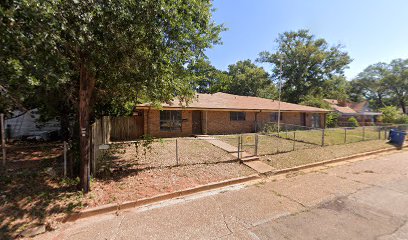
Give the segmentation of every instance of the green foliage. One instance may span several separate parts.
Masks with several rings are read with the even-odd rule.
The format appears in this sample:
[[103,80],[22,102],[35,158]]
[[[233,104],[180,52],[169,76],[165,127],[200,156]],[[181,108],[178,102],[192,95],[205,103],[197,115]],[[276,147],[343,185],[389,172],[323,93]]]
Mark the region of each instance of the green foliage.
[[307,106],[315,107],[320,108],[327,109],[331,109],[331,108],[330,104],[325,101],[324,101],[322,97],[309,95],[307,96],[305,96],[303,100],[299,104]]
[[336,77],[342,77],[344,74],[344,70],[352,60],[346,52],[342,51],[342,45],[330,46],[323,38],[317,38],[306,30],[300,30],[296,32],[293,31],[280,34],[276,41],[278,45],[278,50],[273,53],[265,51],[260,53],[258,61],[271,63],[273,66],[273,76],[276,81],[280,78],[280,67],[282,62],[282,78],[283,82],[282,93],[283,100],[290,102],[297,103],[301,102],[307,95],[321,95],[325,92],[324,85],[325,82]]
[[226,87],[226,92],[233,94],[247,96],[260,96],[261,94],[265,96],[273,96],[275,91],[271,81],[269,78],[269,74],[261,67],[257,66],[249,60],[239,61],[236,63],[228,66],[228,74],[231,78]]
[[336,112],[332,112],[326,115],[326,126],[330,128],[333,128],[338,126],[338,122],[340,115],[340,114]]
[[[142,153],[145,158],[147,154],[147,153],[152,151],[152,144],[158,140],[154,138],[150,135],[143,135],[140,140],[134,142],[134,144],[136,152],[136,158],[137,158],[141,150],[143,151]],[[159,141],[161,141],[160,139]]]
[[349,83],[344,76],[333,76],[332,78],[327,80],[323,82],[322,89],[318,91],[320,91],[324,98],[333,99],[344,101],[348,100],[349,98],[349,93],[351,89],[350,81]]
[[388,71],[383,80],[384,86],[388,90],[387,92],[390,97],[392,102],[397,105],[402,109],[403,113],[407,114],[408,112],[407,106],[408,102],[408,59],[402,60],[404,59],[396,59],[392,60],[388,67]]
[[230,82],[230,78],[227,73],[219,70],[212,66],[208,60],[200,59],[193,63],[188,66],[188,70],[191,72],[194,79],[195,90],[200,93],[211,93],[222,92],[226,91],[226,85]]
[[346,121],[348,122],[350,127],[359,127],[359,124],[356,118],[355,117],[351,117]]
[[270,85],[264,88],[258,90],[257,97],[265,98],[270,99],[274,99],[274,100],[278,99],[278,91],[275,85],[273,84]]
[[[122,102],[136,103],[138,99],[162,102],[171,99],[176,95],[183,96],[192,96],[190,75],[184,66],[193,61],[204,57],[204,50],[219,42],[219,34],[224,28],[211,20],[211,1],[190,1],[181,3],[177,1],[157,1],[153,0],[104,2],[84,1],[46,1],[20,0],[1,5],[1,27],[0,68],[7,77],[1,77],[1,84],[11,92],[16,93],[23,88],[27,88],[28,96],[35,95],[33,89],[44,94],[37,94],[42,100],[36,102],[50,109],[49,113],[58,115],[62,105],[52,103],[60,102],[67,106],[78,105],[78,90],[79,65],[84,65],[92,76],[96,77],[96,88],[93,95],[96,116],[108,113],[119,114],[126,113],[128,109],[119,109],[118,98]],[[55,97],[49,95],[56,91]]]
[[350,93],[353,100],[357,101],[361,101],[364,99],[371,101],[376,108],[384,106],[384,99],[387,93],[387,90],[384,84],[384,79],[387,74],[388,68],[387,64],[383,63],[377,63],[367,67],[363,72],[359,73],[355,79],[351,83],[352,89]]
[[396,107],[392,106],[388,106],[380,109],[378,109],[382,112],[381,121],[384,123],[405,124],[408,123],[408,116],[400,112]]
[[350,93],[351,98],[354,100],[358,100],[365,99],[369,100],[373,107],[377,109],[390,105],[399,106],[405,114],[407,111],[406,106],[408,103],[408,59],[393,59],[390,64],[384,63],[377,63],[369,66],[354,79],[351,83],[352,87]]

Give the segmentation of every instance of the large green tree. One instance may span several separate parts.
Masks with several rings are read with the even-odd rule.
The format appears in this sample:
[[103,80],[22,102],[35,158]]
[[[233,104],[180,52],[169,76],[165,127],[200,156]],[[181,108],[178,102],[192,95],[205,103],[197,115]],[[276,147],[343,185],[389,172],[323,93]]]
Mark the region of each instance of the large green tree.
[[378,108],[384,107],[385,105],[384,101],[387,96],[387,89],[384,84],[384,79],[388,73],[388,65],[385,63],[377,63],[367,67],[362,72],[358,74],[356,78],[351,81],[351,85],[352,87],[350,93],[351,99],[355,101],[360,101],[365,99],[370,101],[373,103],[373,107]]
[[263,68],[256,65],[249,60],[244,60],[228,66],[228,75],[231,77],[229,82],[226,83],[225,90],[228,93],[239,95],[248,96],[256,96],[263,97],[274,98],[276,91],[274,86],[267,72]]
[[282,99],[290,102],[297,103],[301,102],[306,96],[320,94],[324,91],[323,87],[325,82],[335,77],[344,75],[344,70],[352,60],[345,51],[343,51],[341,45],[330,46],[323,38],[317,38],[307,30],[300,30],[287,32],[280,34],[276,42],[278,46],[276,52],[271,52],[265,51],[260,53],[258,61],[264,62],[272,64],[273,77],[277,82],[280,76],[280,67],[282,64],[282,78],[283,82],[282,89]]
[[378,109],[390,105],[399,106],[404,113],[407,113],[408,95],[408,59],[394,59],[389,64],[385,63],[377,63],[369,66],[360,73],[357,76],[351,83],[352,87],[350,92],[351,98],[357,100],[362,99],[366,99],[373,103],[373,107]]
[[188,66],[188,70],[192,73],[192,77],[194,81],[195,90],[200,93],[210,93],[221,92],[226,91],[226,86],[230,81],[230,77],[227,72],[219,70],[212,65],[208,60],[204,59],[200,59],[193,63]]
[[397,105],[402,109],[403,113],[407,114],[408,94],[408,59],[394,59],[389,65],[387,73],[383,80],[384,86],[388,91],[390,97],[396,106]]
[[[218,33],[223,29],[211,20],[211,2],[200,0],[182,1],[178,0],[102,1],[85,0],[49,1],[20,0],[3,2],[0,9],[1,25],[1,68],[9,70],[7,75],[14,75],[13,67],[20,69],[23,75],[15,80],[24,86],[35,87],[47,92],[60,90],[62,101],[69,98],[75,105],[79,124],[81,160],[81,187],[86,193],[89,189],[88,171],[89,167],[89,127],[99,99],[120,98],[135,102],[140,98],[158,102],[167,101],[177,95],[183,97],[193,93],[185,66],[192,61],[204,57],[204,50],[219,41]],[[1,86],[12,86],[9,78],[1,78]],[[66,87],[67,91],[61,91]]]

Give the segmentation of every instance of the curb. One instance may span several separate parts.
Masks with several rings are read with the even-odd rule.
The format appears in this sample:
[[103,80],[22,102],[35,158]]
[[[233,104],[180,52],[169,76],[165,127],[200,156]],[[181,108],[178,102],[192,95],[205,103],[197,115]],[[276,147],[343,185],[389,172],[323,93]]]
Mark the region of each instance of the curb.
[[255,180],[262,179],[258,174],[254,174],[248,176],[237,178],[204,185],[199,186],[178,191],[171,193],[159,195],[154,197],[141,199],[133,201],[129,201],[118,204],[109,204],[80,211],[80,212],[70,214],[62,219],[62,223],[76,221],[76,220],[93,216],[111,212],[114,212],[126,209],[138,207],[171,199],[201,192],[215,189],[228,186],[239,184],[250,181]]
[[[129,201],[118,204],[108,204],[84,210],[74,213],[62,218],[61,222],[72,222],[81,219],[97,215],[138,207],[159,202],[184,196],[206,191],[224,187],[239,184],[250,181],[258,180],[263,177],[258,174],[254,174],[248,176],[212,183],[170,193],[159,195],[154,197],[141,199],[133,201]],[[273,176],[302,170],[327,164],[331,163],[344,161],[352,159],[391,151],[399,149],[393,147],[362,153],[356,154],[324,161],[303,165],[291,168],[286,168],[268,173],[267,176]],[[408,144],[402,147],[407,148]]]
[[[361,157],[368,156],[380,153],[387,152],[400,149],[393,147],[390,148],[387,148],[373,151],[356,154],[344,157],[337,158],[329,160],[322,161],[314,163],[307,164],[295,167],[282,169],[272,172],[270,176],[271,176],[288,173],[291,172],[298,171],[314,167],[325,165],[331,163],[339,162]],[[407,148],[408,146],[408,145],[404,145],[403,148]]]

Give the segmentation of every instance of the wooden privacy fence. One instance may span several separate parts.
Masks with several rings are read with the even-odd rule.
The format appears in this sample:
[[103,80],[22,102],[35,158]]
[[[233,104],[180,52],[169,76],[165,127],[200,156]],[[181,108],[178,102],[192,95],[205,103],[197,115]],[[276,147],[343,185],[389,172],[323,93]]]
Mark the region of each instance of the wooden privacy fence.
[[143,116],[130,116],[126,117],[112,117],[110,118],[111,126],[110,137],[112,141],[123,141],[136,140],[143,135],[144,129],[143,120]]
[[118,117],[112,117],[106,116],[99,119],[94,122],[91,126],[91,169],[92,173],[96,173],[99,169],[101,165],[100,162],[103,151],[109,148],[108,144],[112,141],[127,141],[136,140],[142,136],[144,132],[143,115],[136,115],[138,116]]
[[110,142],[110,117],[102,117],[102,119],[99,119],[95,121],[96,122],[91,125],[91,150],[90,154],[91,158],[91,163],[92,173],[95,174],[99,169],[100,165],[101,157],[103,153],[103,145],[109,144]]

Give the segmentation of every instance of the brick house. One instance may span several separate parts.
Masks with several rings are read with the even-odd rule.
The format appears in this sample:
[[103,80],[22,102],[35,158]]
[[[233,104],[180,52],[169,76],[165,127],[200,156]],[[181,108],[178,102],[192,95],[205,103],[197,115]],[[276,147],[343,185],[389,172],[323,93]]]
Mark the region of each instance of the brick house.
[[336,112],[340,114],[338,122],[339,126],[349,126],[348,118],[353,117],[358,121],[360,126],[370,126],[375,125],[379,122],[377,118],[383,114],[379,112],[374,112],[370,107],[368,101],[357,102],[345,101],[341,101],[333,99],[325,99],[323,100],[330,104],[331,108]]
[[[156,137],[177,137],[198,135],[205,134],[227,134],[257,132],[265,123],[277,121],[279,105],[279,101],[256,97],[240,96],[223,93],[217,93],[213,94],[197,94],[193,101],[186,106],[181,105],[177,100],[164,104],[160,110],[148,104],[140,104],[136,106],[135,117],[139,119],[135,122],[144,126],[140,130],[140,135],[146,134]],[[326,113],[331,112],[328,110],[283,102],[280,102],[281,114],[281,122],[284,123],[318,128],[325,126]]]

